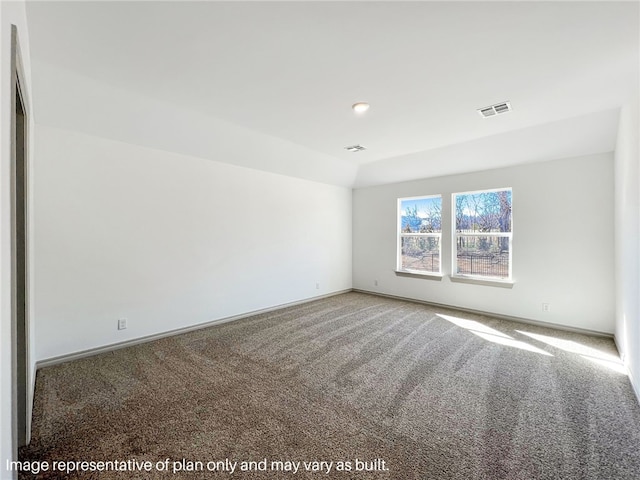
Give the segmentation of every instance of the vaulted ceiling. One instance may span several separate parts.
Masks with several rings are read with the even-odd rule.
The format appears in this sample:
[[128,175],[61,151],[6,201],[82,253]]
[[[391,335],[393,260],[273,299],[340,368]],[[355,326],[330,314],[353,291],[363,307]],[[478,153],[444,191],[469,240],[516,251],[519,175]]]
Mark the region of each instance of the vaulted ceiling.
[[[244,132],[237,142],[250,142],[250,133],[291,147],[293,156],[314,158],[299,168],[319,173],[299,175],[333,183],[361,186],[613,150],[616,141],[617,109],[627,101],[631,88],[637,88],[639,55],[639,14],[637,2],[153,2],[31,2],[27,4],[36,122],[187,153],[269,170],[269,160],[256,165],[238,155],[209,156],[210,147],[183,147],[179,139],[174,142],[135,133],[135,126],[127,127],[127,117],[146,122],[140,112],[153,102],[186,118],[184,126],[206,118],[211,124]],[[513,112],[484,120],[475,109],[510,100]],[[120,122],[106,122],[116,95],[120,97]],[[369,102],[372,108],[364,115],[355,115],[350,106],[359,100]],[[361,143],[368,149],[352,154],[344,146]],[[207,133],[191,127],[191,145]],[[321,174],[322,169],[344,170],[340,178]],[[295,175],[295,164],[271,169]],[[103,94],[91,94],[100,84]]]

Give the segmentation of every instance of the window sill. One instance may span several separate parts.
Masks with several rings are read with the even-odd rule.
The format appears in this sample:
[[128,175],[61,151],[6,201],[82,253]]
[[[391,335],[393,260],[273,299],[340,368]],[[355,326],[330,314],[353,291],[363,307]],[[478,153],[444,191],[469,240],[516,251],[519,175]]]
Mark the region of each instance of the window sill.
[[512,289],[515,283],[511,280],[500,280],[477,277],[464,276],[456,275],[451,275],[449,279],[453,282],[475,284],[479,285],[492,286]]
[[406,270],[395,270],[396,275],[401,276],[416,277],[428,279],[433,280],[442,281],[443,275],[439,273],[427,272],[414,271]]

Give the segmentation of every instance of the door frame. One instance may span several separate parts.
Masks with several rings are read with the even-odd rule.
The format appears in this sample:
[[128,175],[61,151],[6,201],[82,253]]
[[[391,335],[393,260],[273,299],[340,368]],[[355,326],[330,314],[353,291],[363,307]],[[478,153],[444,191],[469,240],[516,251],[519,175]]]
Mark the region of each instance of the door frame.
[[[30,110],[26,94],[24,69],[16,25],[11,25],[11,196],[11,326],[12,348],[12,434],[15,449],[30,442],[30,433],[33,389],[31,385],[30,346],[30,304],[29,283],[30,219],[29,198],[31,198],[29,176]],[[18,117],[17,108],[21,106],[22,118]],[[20,177],[21,188],[18,188],[18,177]],[[22,212],[18,211],[18,205],[22,205]],[[20,310],[19,301],[24,303]],[[17,231],[20,224],[22,232]],[[18,275],[19,268],[23,271]]]

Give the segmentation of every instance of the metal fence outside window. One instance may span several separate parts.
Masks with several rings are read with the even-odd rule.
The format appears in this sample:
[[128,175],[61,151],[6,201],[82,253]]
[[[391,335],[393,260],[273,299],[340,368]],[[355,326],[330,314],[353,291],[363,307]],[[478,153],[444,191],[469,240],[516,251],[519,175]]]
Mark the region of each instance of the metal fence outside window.
[[439,254],[426,254],[421,257],[423,266],[424,266],[425,270],[432,272],[437,272],[439,269]]
[[457,273],[465,275],[473,275],[494,277],[505,278],[509,276],[509,262],[508,255],[500,254],[495,255],[457,255]]

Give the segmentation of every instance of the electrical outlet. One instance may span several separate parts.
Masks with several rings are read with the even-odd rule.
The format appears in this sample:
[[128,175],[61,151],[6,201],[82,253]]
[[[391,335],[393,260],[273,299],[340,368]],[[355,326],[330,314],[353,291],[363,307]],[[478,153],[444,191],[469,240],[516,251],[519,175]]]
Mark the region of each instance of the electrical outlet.
[[125,318],[121,318],[119,319],[118,320],[118,330],[123,330],[127,328],[127,319]]
[[374,286],[378,286],[378,281],[376,278],[374,281]]
[[542,303],[542,311],[545,312],[550,312],[551,308],[551,305],[548,303]]
[[320,289],[320,283],[316,283],[316,289]]

